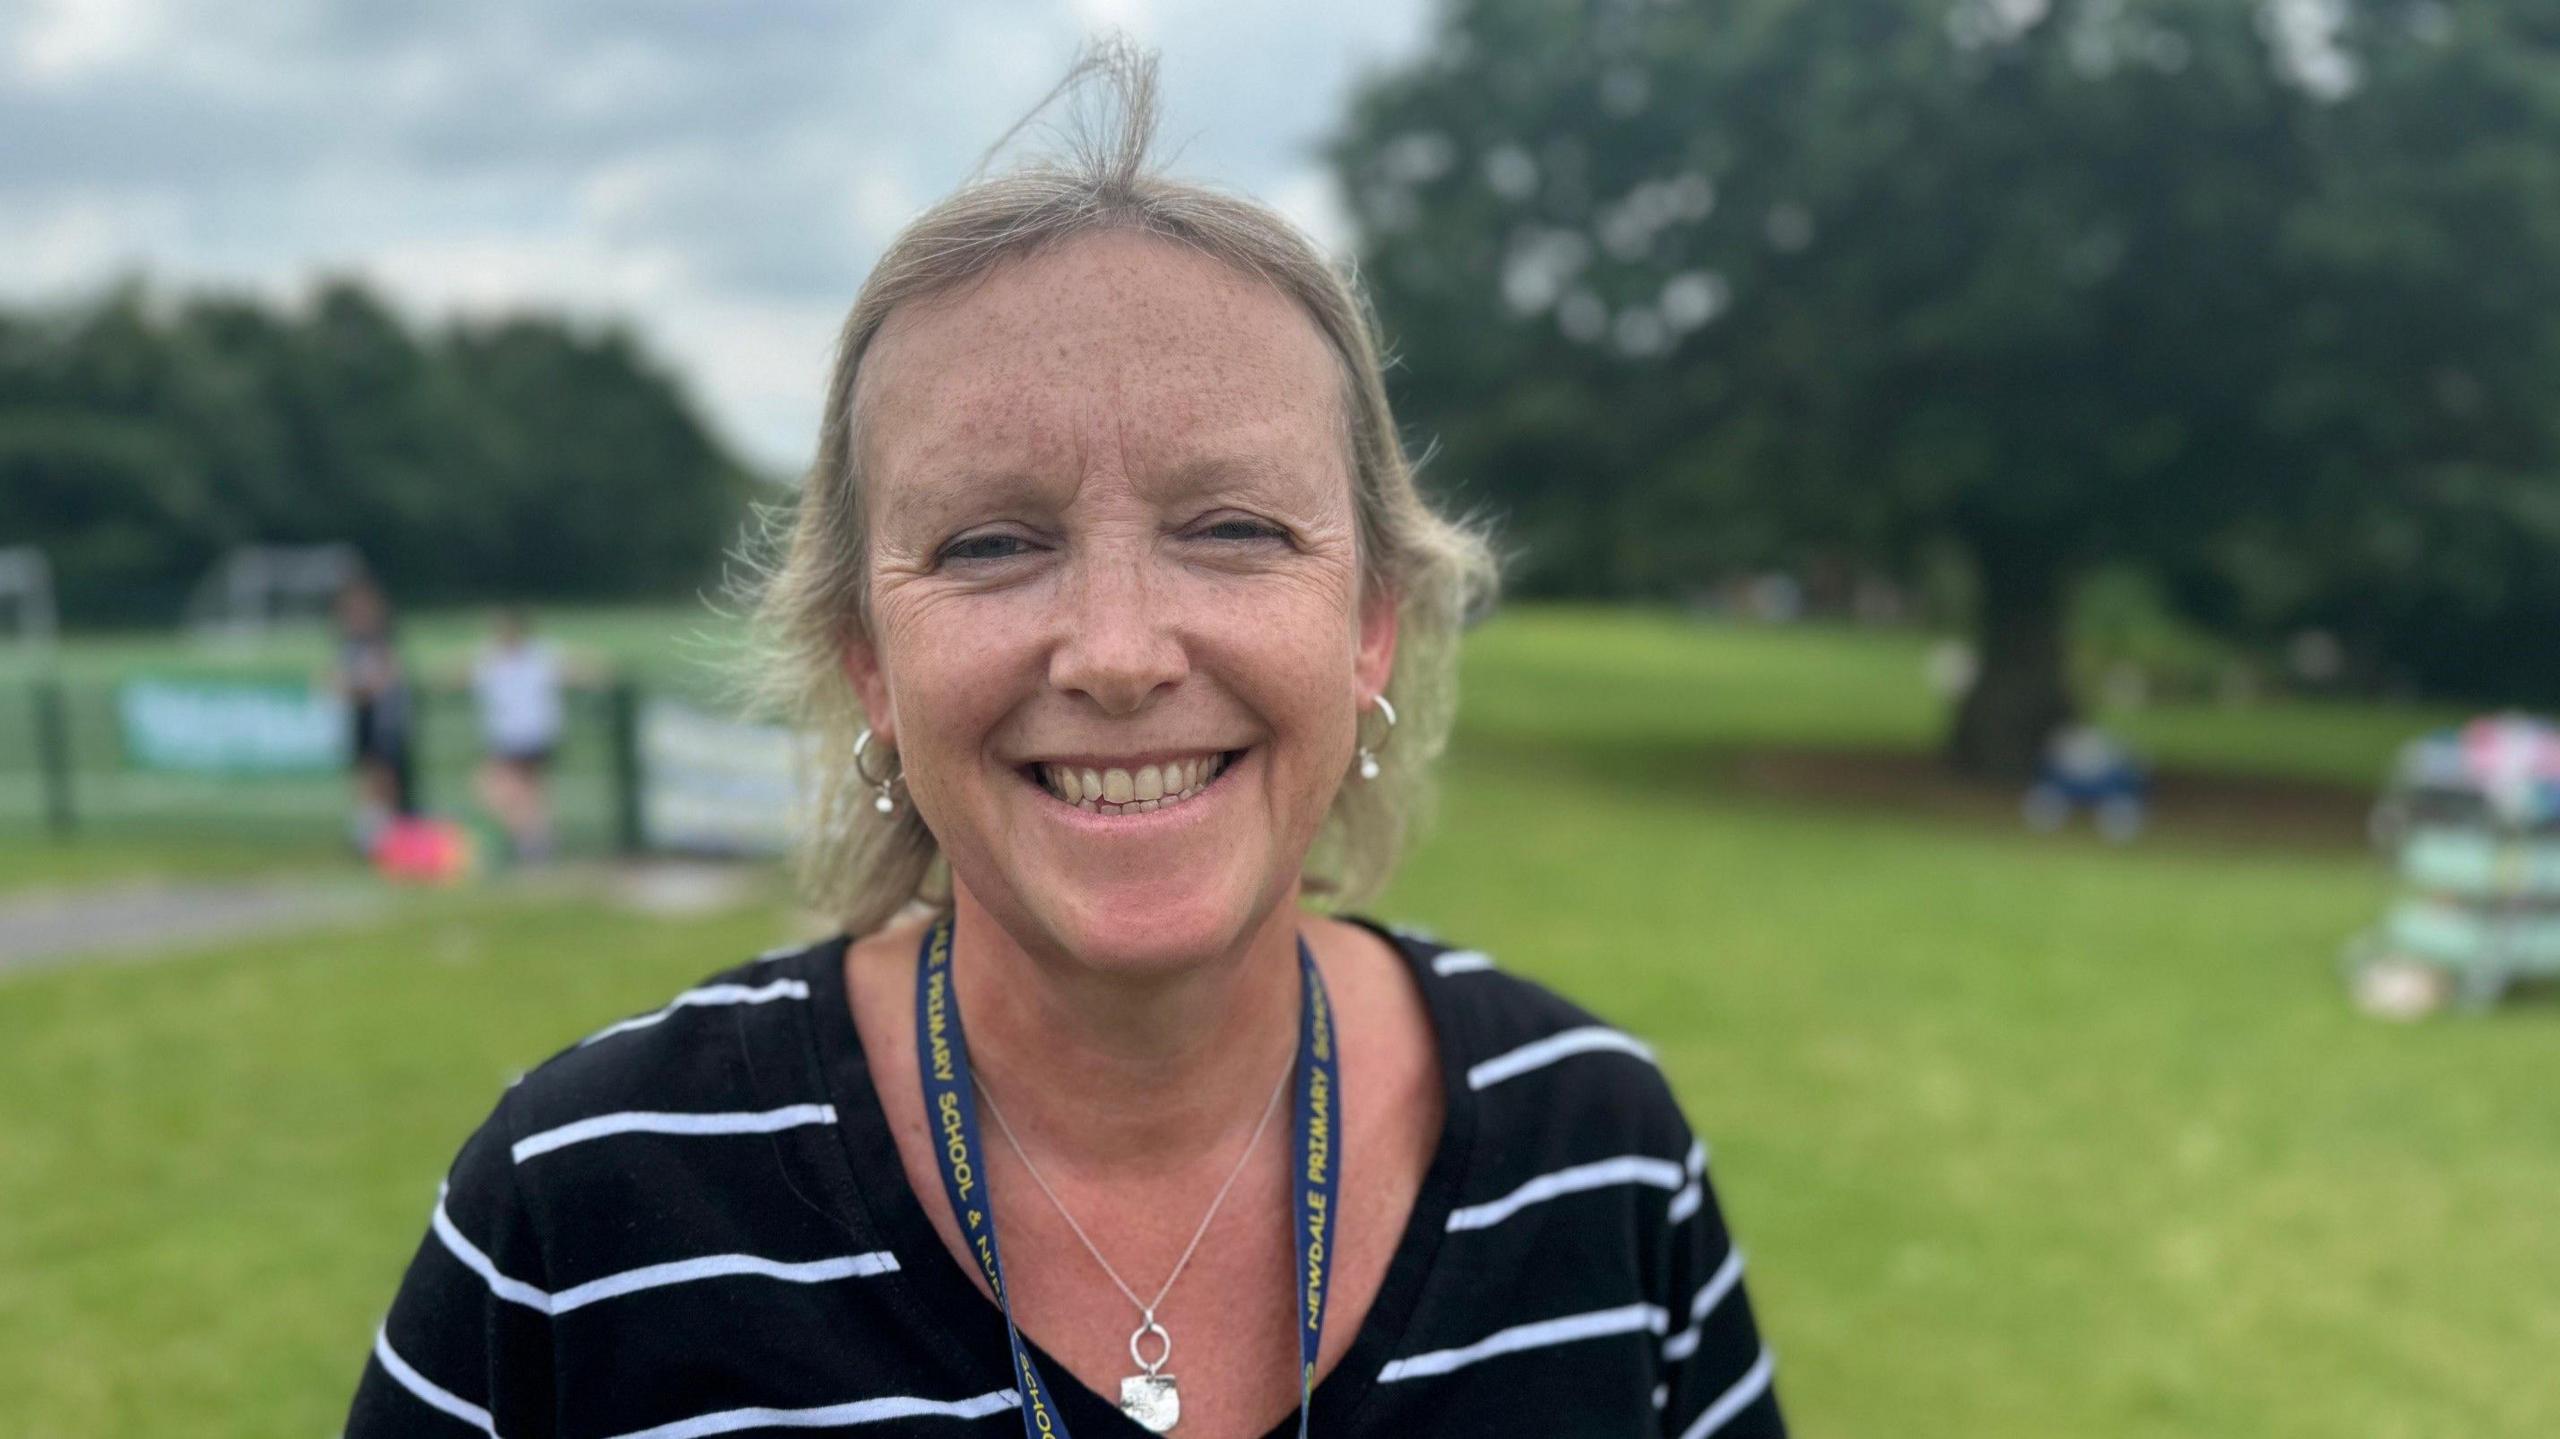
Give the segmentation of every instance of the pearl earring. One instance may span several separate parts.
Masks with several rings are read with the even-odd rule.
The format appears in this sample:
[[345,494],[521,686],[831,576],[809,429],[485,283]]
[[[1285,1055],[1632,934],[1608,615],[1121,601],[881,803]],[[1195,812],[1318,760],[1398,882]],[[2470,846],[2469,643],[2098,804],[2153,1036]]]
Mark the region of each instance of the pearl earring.
[[[1382,770],[1378,754],[1367,745],[1363,744],[1358,747],[1357,770],[1361,781],[1374,781]],[[1397,722],[1397,716],[1393,706],[1382,692],[1372,697],[1374,704],[1386,722],[1387,729],[1379,741],[1379,748],[1384,749]]]
[[885,816],[894,813],[897,803],[892,792],[892,785],[903,776],[900,772],[894,772],[884,777],[875,778],[869,771],[864,761],[873,739],[873,732],[868,726],[858,733],[853,752],[853,763],[859,778],[865,783],[874,787],[873,809]]

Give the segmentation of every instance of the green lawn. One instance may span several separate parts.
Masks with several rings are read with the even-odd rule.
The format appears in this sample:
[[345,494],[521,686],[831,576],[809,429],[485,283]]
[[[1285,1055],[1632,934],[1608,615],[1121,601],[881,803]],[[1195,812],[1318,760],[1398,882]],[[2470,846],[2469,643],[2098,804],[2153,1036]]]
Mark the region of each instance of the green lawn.
[[[254,637],[185,637],[173,631],[114,632],[73,637],[41,666],[34,655],[16,648],[0,648],[0,684],[17,682],[40,670],[72,683],[108,682],[137,671],[198,675],[244,674],[298,676],[323,674],[331,664],[335,646],[325,623],[287,625]],[[725,600],[716,607],[707,601],[659,606],[596,606],[536,607],[531,611],[536,632],[558,644],[573,661],[638,674],[654,682],[706,688],[718,684],[717,670],[744,629]],[[398,629],[404,653],[419,677],[430,682],[466,683],[472,655],[488,638],[495,609],[470,608],[405,614]]]
[[[1799,1433],[1828,1436],[2539,1436],[2560,1432],[2560,1387],[2534,1378],[2560,1341],[2560,1109],[2549,1090],[2558,1015],[2546,1005],[2401,1029],[2361,1020],[2343,1003],[2332,960],[2382,896],[2375,865],[2360,854],[2161,834],[2131,849],[2023,836],[2003,817],[1784,802],[1734,781],[1734,757],[1764,746],[1918,750],[1935,732],[1916,640],[1851,633],[1705,628],[1681,620],[1542,610],[1500,619],[1471,640],[1468,704],[1439,826],[1379,911],[1485,947],[1653,1041],[1710,1143]],[[774,941],[791,922],[779,904],[709,921],[635,916],[590,903],[478,893],[407,900],[396,923],[139,965],[0,978],[0,1436],[322,1435],[338,1422],[371,1328],[419,1234],[444,1160],[512,1073],[589,1029]],[[2182,765],[2361,781],[2430,713],[2299,706],[2147,715],[2130,726]]]
[[266,839],[205,836],[188,840],[78,839],[67,843],[20,835],[0,836],[0,897],[31,891],[60,892],[113,883],[243,879],[290,873],[306,873],[316,866],[336,864],[353,870],[353,861],[326,846],[276,843]]
[[[1782,627],[1706,623],[1669,614],[1548,606],[1506,612],[1470,638],[1462,727],[1480,741],[1570,744],[1587,752],[1664,749],[1716,754],[1755,746],[1925,751],[1938,742],[1947,714],[1924,680],[1931,637],[1920,632],[1809,625]],[[2274,698],[2245,704],[2187,701],[2098,715],[2151,761],[2168,768],[2338,784],[2361,790],[2377,784],[2402,741],[2427,730],[2456,722],[2467,712],[2457,707]]]

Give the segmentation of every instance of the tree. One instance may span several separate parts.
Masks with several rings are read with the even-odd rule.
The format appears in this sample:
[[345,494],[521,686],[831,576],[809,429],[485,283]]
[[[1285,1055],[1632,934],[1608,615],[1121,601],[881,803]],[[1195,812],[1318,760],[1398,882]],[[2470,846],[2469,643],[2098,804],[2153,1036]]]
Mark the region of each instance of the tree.
[[36,542],[52,554],[66,613],[76,622],[166,620],[217,555],[236,544],[351,541],[401,599],[618,597],[683,592],[710,580],[744,510],[749,477],[700,423],[677,385],[650,365],[627,334],[528,315],[419,331],[357,283],[328,282],[292,311],[222,296],[164,300],[128,283],[90,303],[37,314],[0,314],[0,510],[10,542]]
[[[1641,592],[1743,561],[1848,551],[1886,565],[1952,547],[1973,574],[1980,672],[1952,726],[1950,757],[1978,775],[2019,774],[2070,710],[2063,625],[2079,577],[2110,563],[2161,573],[2196,616],[2242,631],[2331,616],[2365,647],[2409,646],[2410,634],[2350,601],[2378,580],[2440,590],[2450,577],[2501,599],[2560,554],[2559,444],[2545,404],[2560,362],[2560,7],[2545,0],[2455,6],[2420,0],[1744,0],[1660,5],[1628,0],[1457,0],[1423,61],[1368,83],[1333,151],[1388,333],[1409,362],[1400,401],[1528,540],[1532,587]],[[2410,537],[2527,523],[2539,528],[2441,561]]]

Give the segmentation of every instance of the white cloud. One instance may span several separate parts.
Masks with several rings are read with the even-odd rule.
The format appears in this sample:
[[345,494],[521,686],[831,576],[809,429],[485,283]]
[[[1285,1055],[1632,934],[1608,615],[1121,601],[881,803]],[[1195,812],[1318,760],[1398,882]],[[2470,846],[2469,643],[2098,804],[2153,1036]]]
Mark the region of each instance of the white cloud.
[[1354,239],[1352,221],[1331,172],[1311,165],[1286,176],[1267,189],[1261,198],[1304,230],[1337,258],[1348,254]]
[[872,7],[806,0],[738,7],[524,7],[507,0],[462,0],[426,7],[273,0],[247,7],[202,0],[39,0],[0,27],[16,83],[0,88],[0,297],[58,299],[139,268],[164,281],[295,294],[320,274],[362,273],[420,316],[534,305],[623,318],[686,379],[728,437],[765,465],[796,470],[811,449],[834,329],[880,248],[916,211],[963,179],[1004,128],[1053,84],[1082,37],[1108,27],[1131,32],[1163,52],[1166,141],[1178,171],[1264,197],[1338,251],[1351,232],[1315,146],[1337,122],[1357,67],[1412,53],[1428,29],[1428,0],[1330,0],[1245,5],[1226,0],[953,0],[945,5]]
[[651,313],[681,301],[682,266],[665,252],[595,245],[574,237],[531,237],[491,232],[395,242],[370,250],[347,265],[412,307],[440,314],[490,315],[533,306],[550,306],[587,314]]
[[75,193],[0,230],[0,274],[20,294],[39,295],[97,283],[103,277],[138,268],[178,238],[181,224],[180,207],[168,198]]
[[12,43],[21,76],[39,84],[73,81],[85,74],[131,62],[147,53],[164,32],[164,16],[154,0],[35,0]]

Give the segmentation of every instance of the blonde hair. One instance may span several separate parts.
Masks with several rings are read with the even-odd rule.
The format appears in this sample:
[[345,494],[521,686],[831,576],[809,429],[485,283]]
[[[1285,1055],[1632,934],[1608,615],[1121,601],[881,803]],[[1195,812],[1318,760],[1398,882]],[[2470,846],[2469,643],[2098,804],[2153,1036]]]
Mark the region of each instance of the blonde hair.
[[828,386],[818,454],[795,505],[768,518],[767,555],[751,598],[757,643],[749,684],[761,702],[812,736],[810,809],[803,815],[798,866],[807,901],[860,935],[881,926],[910,902],[948,896],[938,843],[911,803],[882,816],[852,760],[866,718],[841,663],[847,641],[868,629],[867,523],[856,389],[867,349],[892,312],[1083,234],[1128,230],[1174,241],[1261,279],[1303,307],[1339,358],[1363,587],[1383,584],[1398,600],[1399,640],[1387,696],[1398,717],[1375,780],[1342,785],[1307,863],[1302,888],[1339,904],[1359,903],[1382,887],[1429,800],[1428,770],[1445,745],[1455,706],[1457,643],[1463,625],[1493,599],[1495,560],[1479,529],[1439,516],[1419,495],[1387,401],[1373,319],[1354,278],[1337,272],[1302,231],[1260,203],[1165,177],[1150,166],[1157,98],[1154,57],[1116,40],[1088,49],[1054,91],[989,152],[990,159],[1062,96],[1079,101],[1099,82],[1105,117],[1070,137],[1066,152],[1004,173],[980,175],[906,225],[874,266],[844,322]]

